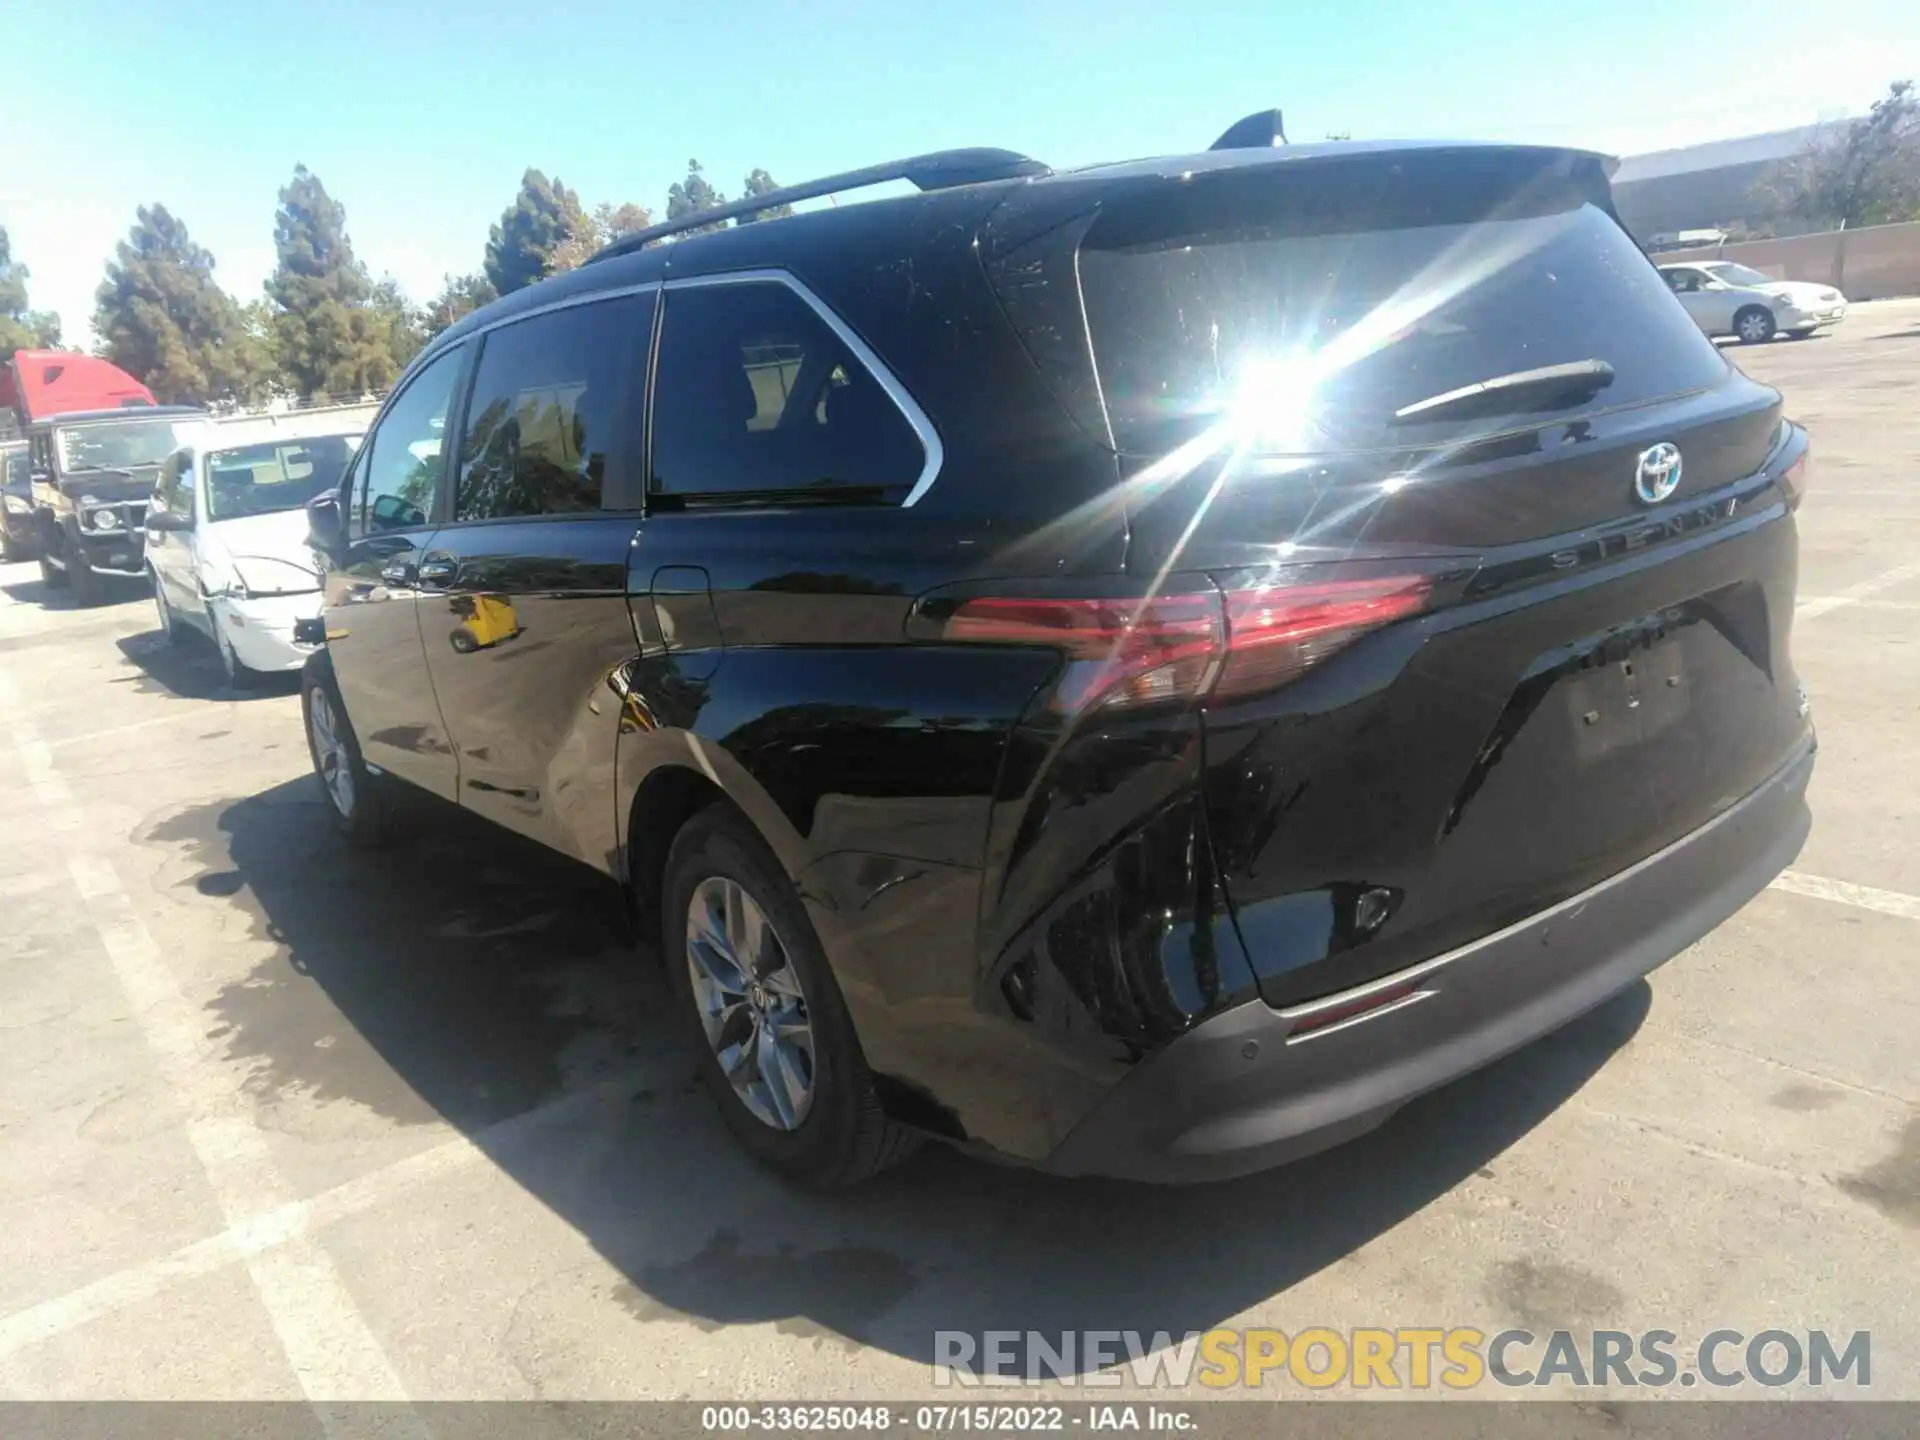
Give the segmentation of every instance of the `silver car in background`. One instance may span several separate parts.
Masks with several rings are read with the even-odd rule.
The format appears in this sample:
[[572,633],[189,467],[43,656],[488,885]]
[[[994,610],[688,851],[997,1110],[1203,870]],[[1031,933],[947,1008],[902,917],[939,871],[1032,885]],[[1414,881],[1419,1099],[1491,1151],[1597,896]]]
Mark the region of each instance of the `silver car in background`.
[[1716,260],[1660,266],[1661,272],[1693,320],[1710,336],[1731,336],[1747,344],[1767,342],[1779,334],[1803,339],[1843,319],[1849,305],[1844,295],[1834,287],[1807,282],[1775,280],[1754,269],[1732,261]]

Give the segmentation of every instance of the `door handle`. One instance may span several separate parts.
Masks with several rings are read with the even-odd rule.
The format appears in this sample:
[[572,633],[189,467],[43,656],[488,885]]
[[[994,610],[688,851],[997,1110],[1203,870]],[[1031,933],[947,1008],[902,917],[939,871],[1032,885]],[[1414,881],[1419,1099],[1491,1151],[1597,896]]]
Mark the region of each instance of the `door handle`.
[[455,561],[444,559],[430,559],[419,564],[417,575],[420,583],[442,586],[452,583],[456,576],[458,567]]
[[412,585],[414,578],[414,568],[409,562],[397,561],[384,566],[380,572],[380,579],[390,585]]

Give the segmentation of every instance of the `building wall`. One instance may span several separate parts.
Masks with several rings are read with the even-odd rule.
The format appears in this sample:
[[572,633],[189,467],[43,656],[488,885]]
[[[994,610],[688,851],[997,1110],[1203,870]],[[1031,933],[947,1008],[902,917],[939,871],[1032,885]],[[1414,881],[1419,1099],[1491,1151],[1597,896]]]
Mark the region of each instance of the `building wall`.
[[1775,162],[1764,161],[1636,180],[1614,181],[1613,192],[1616,209],[1631,233],[1644,244],[1656,236],[1692,229],[1725,229],[1737,224],[1757,224],[1763,208],[1753,197],[1753,187]]
[[1714,259],[1734,260],[1757,269],[1776,279],[1831,284],[1854,300],[1920,293],[1920,221],[1782,238],[1732,243],[1719,247],[1658,253],[1655,259],[1661,264]]

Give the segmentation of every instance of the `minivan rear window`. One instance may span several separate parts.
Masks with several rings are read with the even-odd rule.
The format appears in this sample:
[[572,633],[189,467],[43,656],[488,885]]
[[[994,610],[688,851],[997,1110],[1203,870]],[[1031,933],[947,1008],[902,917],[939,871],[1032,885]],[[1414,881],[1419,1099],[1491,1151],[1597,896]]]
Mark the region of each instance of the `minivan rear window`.
[[[1257,454],[1280,455],[1433,444],[1547,413],[1560,418],[1698,389],[1722,379],[1727,367],[1629,237],[1602,207],[1597,174],[1451,157],[1398,156],[1332,165],[1298,162],[1201,176],[1171,192],[1155,191],[1105,213],[1086,233],[1079,256],[1081,290],[1097,371],[1117,446],[1131,453],[1160,454],[1218,428]],[[1494,377],[1597,359],[1612,373],[1603,386],[1514,391],[1511,400],[1396,419],[1395,411]]]

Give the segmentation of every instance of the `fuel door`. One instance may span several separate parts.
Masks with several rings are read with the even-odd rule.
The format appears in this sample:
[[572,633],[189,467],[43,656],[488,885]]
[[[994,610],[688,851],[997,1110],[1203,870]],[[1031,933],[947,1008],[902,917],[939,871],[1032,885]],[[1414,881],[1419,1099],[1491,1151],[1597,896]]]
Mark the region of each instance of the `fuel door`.
[[674,565],[657,568],[652,575],[649,591],[663,645],[679,674],[689,680],[706,680],[716,671],[724,649],[718,616],[713,600],[709,575],[704,567]]

